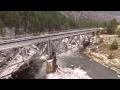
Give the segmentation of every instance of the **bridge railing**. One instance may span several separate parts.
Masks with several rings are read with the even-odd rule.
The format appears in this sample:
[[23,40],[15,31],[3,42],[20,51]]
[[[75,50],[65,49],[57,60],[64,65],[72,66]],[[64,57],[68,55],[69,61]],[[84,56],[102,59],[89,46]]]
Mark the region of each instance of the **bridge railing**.
[[[61,31],[52,31],[50,32],[43,32],[39,33],[27,34],[22,35],[12,36],[1,37],[0,40],[2,41],[3,40],[7,40],[20,38],[32,36],[36,36],[46,34],[59,33]],[[62,30],[62,32],[65,32],[69,30],[67,30]],[[69,31],[71,31],[70,29]]]
[[[73,31],[74,33],[74,30],[72,29],[68,29],[70,30],[65,30],[57,31],[45,32],[38,33],[28,34],[20,35],[14,36],[10,36],[2,37],[1,36],[0,41],[7,40],[15,39],[20,38],[28,37],[33,36],[37,36],[46,34],[59,33],[64,32]],[[95,29],[97,29],[96,27]],[[80,30],[80,29],[79,28],[79,30]]]
[[0,39],[1,41],[4,40],[16,39],[19,38],[32,36],[42,35],[44,33],[34,33],[32,34],[26,34],[22,35],[12,36],[1,37]]

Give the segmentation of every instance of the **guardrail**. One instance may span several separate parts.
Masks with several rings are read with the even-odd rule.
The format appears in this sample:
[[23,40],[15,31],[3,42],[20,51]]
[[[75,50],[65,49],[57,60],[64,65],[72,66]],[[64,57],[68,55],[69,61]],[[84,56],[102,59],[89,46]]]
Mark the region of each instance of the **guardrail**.
[[[88,29],[80,30],[76,29],[78,30],[75,30],[71,31],[73,30],[69,31],[55,32],[51,32],[47,33],[49,32],[45,33],[36,33],[30,34],[26,35],[28,34],[24,35],[13,36],[10,38],[6,37],[8,38],[4,37],[6,38],[2,37],[4,38],[0,41],[0,44],[10,42],[19,41],[24,40],[22,41],[27,40],[35,39],[48,37],[48,38],[52,36],[52,37],[55,36],[63,35],[77,33],[81,33],[82,34],[84,32],[89,33],[93,31],[94,32],[95,31],[99,31],[95,29]],[[88,31],[85,31],[86,30]]]
[[[0,41],[7,40],[15,39],[20,38],[34,36],[47,34],[58,33],[65,32],[74,31],[72,32],[76,31],[72,29],[68,30],[57,31],[45,32],[38,33],[28,34],[14,36],[1,37],[0,40]],[[85,29],[80,30],[79,28],[79,31],[84,31]],[[94,28],[97,29],[99,28]],[[77,28],[77,30],[78,30],[78,29]]]

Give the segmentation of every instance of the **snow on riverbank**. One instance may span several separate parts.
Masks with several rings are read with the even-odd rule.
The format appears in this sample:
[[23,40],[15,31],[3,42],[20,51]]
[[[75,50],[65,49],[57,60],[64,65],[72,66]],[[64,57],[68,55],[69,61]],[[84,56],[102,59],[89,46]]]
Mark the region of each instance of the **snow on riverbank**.
[[[25,63],[28,63],[28,61],[35,53],[35,51],[34,50],[30,50],[28,54],[29,54],[29,57],[23,57],[20,55],[18,55],[16,59],[9,65],[9,66],[11,67],[9,67],[3,72],[2,73],[0,76],[1,77],[5,75],[10,74],[12,72],[14,72],[21,66]],[[78,42],[74,44],[76,45],[73,45],[69,44],[68,46],[69,50],[70,48],[74,48],[71,50],[73,52],[79,49],[78,48],[77,45],[78,47],[77,43],[79,43],[79,41],[75,41]],[[65,68],[67,69],[63,69],[61,67],[61,70],[63,70],[64,73],[64,70],[68,72],[67,73],[75,71],[73,72],[76,73],[76,70],[79,71],[77,69],[75,70],[71,71],[71,69],[67,68],[69,69]],[[66,38],[61,41],[67,43],[68,42],[68,38]],[[32,48],[34,48],[38,50],[39,48],[34,45],[32,45]],[[69,55],[67,56],[71,55],[71,53],[70,51],[64,55]],[[15,65],[12,64],[20,63],[18,62],[22,62],[22,63]],[[71,77],[75,78],[73,77],[78,78],[78,76],[74,76],[74,75]],[[80,36],[81,38],[81,40],[83,40],[82,37],[86,37],[84,36]],[[42,57],[40,58],[44,59],[47,57]],[[45,45],[45,49],[47,46],[48,45]],[[62,73],[60,71],[57,72]],[[69,74],[65,74],[68,75],[69,77]],[[77,39],[77,37],[74,38]],[[24,62],[21,61],[25,60],[24,61]],[[14,65],[12,66],[10,66],[10,65]],[[80,75],[79,72],[78,75]],[[82,72],[81,70],[80,72]],[[43,49],[43,51],[44,51],[44,50]],[[64,54],[64,53],[63,52],[63,54]],[[61,55],[62,55],[62,54],[61,53]],[[75,55],[74,56],[75,58]],[[85,72],[84,71],[84,73],[85,73]]]
[[58,68],[55,73],[52,73],[47,75],[47,79],[93,79],[86,74],[88,73],[82,70],[83,69],[77,68],[72,69],[70,68],[66,68],[58,67]]
[[[10,63],[7,69],[5,69],[5,71],[2,72],[0,75],[0,77],[6,76],[6,77],[3,78],[8,78],[11,77],[11,74],[10,73],[17,71],[20,68],[20,66],[22,66],[25,62],[28,63],[28,60],[36,53],[35,51],[31,50],[29,52],[28,54],[29,54],[29,57],[26,57],[24,58],[24,62],[22,62],[23,61],[23,57],[21,55],[17,55],[16,59],[12,63]],[[19,63],[18,65],[17,63]],[[10,75],[8,75],[9,73]],[[13,65],[11,66],[11,65]],[[21,62],[21,63],[20,62]],[[7,76],[6,75],[7,75]]]

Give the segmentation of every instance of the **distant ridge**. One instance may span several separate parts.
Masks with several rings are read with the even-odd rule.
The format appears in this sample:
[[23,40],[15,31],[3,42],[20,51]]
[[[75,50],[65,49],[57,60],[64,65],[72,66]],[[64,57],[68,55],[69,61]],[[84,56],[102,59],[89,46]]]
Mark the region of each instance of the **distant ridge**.
[[96,21],[108,21],[114,18],[118,21],[120,22],[120,11],[59,11],[67,17],[73,17],[75,20],[80,19],[84,19],[82,18],[89,19]]

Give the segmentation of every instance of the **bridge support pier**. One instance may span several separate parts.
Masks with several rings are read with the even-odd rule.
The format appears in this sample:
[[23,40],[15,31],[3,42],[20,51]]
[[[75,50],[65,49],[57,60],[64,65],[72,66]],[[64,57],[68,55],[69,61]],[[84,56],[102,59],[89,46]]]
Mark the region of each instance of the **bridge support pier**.
[[52,46],[52,42],[50,40],[48,43],[48,56],[49,54],[47,62],[46,73],[48,74],[56,71],[57,66],[56,61],[57,63],[56,53],[53,47]]
[[99,38],[100,32],[101,31],[96,31],[92,32],[93,37],[94,36],[98,36]]
[[[0,63],[0,66],[3,66],[2,70],[0,72],[0,76],[10,67],[14,66],[15,65],[20,66],[18,65],[24,62],[28,61],[28,65],[27,67],[31,66],[31,63],[30,65],[29,61],[32,61],[34,55],[40,55],[40,56],[44,55],[48,55],[47,64],[47,68],[46,72],[49,73],[50,73],[56,70],[57,64],[56,65],[57,60],[56,58],[56,54],[59,54],[67,51],[76,47],[77,45],[80,49],[81,44],[84,44],[84,47],[88,46],[90,42],[88,40],[87,44],[85,40],[83,43],[84,37],[86,40],[86,34],[92,33],[94,37],[96,35],[96,31],[100,31],[98,30],[88,29],[87,31],[85,30],[81,30],[83,31],[78,30],[72,31],[64,32],[53,34],[42,36],[41,35],[35,36],[34,35],[31,37],[30,38],[28,37],[26,38],[25,36],[24,38],[20,36],[20,38],[16,39],[13,38],[13,40],[6,38],[2,38],[3,41],[1,41],[0,48],[1,51],[4,50],[16,48],[20,48],[19,49],[15,49],[12,51],[14,52],[9,55],[9,52],[5,60],[3,57],[3,61],[4,62]],[[21,58],[22,61],[21,62],[19,58]],[[8,41],[4,41],[5,39]],[[37,56],[36,59],[37,60],[38,60]],[[51,67],[49,68],[49,65]],[[48,70],[50,69],[51,69],[52,70]],[[29,51],[30,49],[30,53]],[[7,66],[6,64],[7,62]],[[20,39],[21,38],[23,39]]]
[[55,58],[51,58],[53,59],[47,60],[46,73],[48,74],[56,71],[57,67],[56,61],[58,60]]

